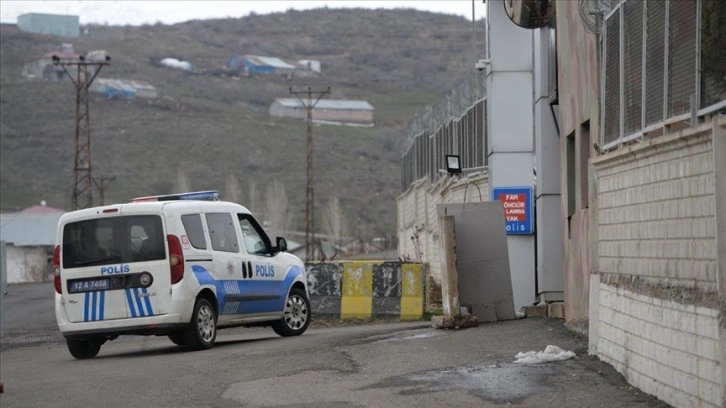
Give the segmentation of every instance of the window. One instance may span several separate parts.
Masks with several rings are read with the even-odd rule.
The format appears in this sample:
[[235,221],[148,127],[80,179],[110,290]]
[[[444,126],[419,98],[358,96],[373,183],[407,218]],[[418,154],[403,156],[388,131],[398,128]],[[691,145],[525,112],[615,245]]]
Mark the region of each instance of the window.
[[238,214],[239,224],[241,229],[246,251],[250,254],[263,255],[271,253],[270,249],[271,245],[269,239],[255,219],[249,215],[245,214]]
[[69,268],[104,265],[115,263],[126,263],[166,259],[165,242],[161,218],[156,215],[142,215],[138,216],[113,217],[80,221],[67,224],[63,231],[63,268]]
[[207,249],[206,241],[202,225],[200,214],[190,214],[186,215],[182,215],[181,218],[187,236],[192,246],[198,249]]
[[209,235],[212,249],[218,251],[231,252],[235,253],[239,252],[239,247],[236,234],[232,222],[232,216],[228,213],[206,213],[206,219],[209,230]]

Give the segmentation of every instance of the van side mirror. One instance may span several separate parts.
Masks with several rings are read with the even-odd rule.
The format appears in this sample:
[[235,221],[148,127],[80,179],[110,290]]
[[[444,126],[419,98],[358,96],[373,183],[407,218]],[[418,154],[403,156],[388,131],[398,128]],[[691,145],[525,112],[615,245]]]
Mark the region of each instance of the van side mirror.
[[276,248],[278,252],[286,252],[287,250],[287,242],[285,238],[283,237],[277,237],[276,240]]

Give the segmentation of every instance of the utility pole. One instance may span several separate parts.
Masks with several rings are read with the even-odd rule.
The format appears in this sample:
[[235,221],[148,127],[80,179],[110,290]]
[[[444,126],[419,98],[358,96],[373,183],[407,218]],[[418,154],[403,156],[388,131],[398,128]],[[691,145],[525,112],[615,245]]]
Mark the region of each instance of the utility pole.
[[312,115],[313,109],[322,97],[330,92],[329,86],[324,90],[313,90],[309,85],[307,89],[296,91],[290,88],[290,94],[295,95],[306,109],[307,119],[307,178],[306,201],[306,229],[305,233],[306,253],[306,261],[314,260],[315,250],[314,215],[313,161],[313,146]]
[[102,174],[98,182],[96,178],[92,179],[94,184],[99,191],[100,199],[100,205],[105,205],[104,197],[105,189],[111,182],[115,180],[115,175],[109,176],[103,176]]
[[[61,60],[58,56],[53,55],[53,64],[62,67],[76,88],[76,121],[74,167],[73,172],[74,182],[72,200],[72,211],[93,206],[92,193],[91,159],[90,140],[89,99],[88,92],[91,84],[98,74],[103,66],[110,64],[110,57],[106,55],[103,61],[87,61],[84,56],[80,56],[78,60]],[[75,80],[66,66],[77,66],[77,71]],[[96,68],[89,80],[89,66]]]

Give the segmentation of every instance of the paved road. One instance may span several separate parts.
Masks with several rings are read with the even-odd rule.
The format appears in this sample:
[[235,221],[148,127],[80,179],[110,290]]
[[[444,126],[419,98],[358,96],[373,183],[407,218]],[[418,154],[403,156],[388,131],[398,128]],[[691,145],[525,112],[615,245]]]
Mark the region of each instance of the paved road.
[[[171,344],[165,337],[122,337],[103,346],[97,359],[79,361],[72,358],[57,335],[45,330],[47,323],[30,322],[34,316],[47,321],[46,300],[30,293],[49,293],[46,288],[11,287],[9,293],[32,300],[33,313],[10,310],[26,301],[14,297],[6,303],[8,316],[22,316],[25,322],[8,322],[13,331],[3,340],[0,375],[5,384],[5,393],[0,399],[2,408],[103,406],[108,407],[287,407],[306,408],[399,407],[492,407],[512,404],[523,407],[663,407],[667,405],[632,388],[609,366],[587,355],[585,341],[566,332],[560,320],[533,318],[490,324],[464,330],[434,330],[425,322],[399,323],[341,327],[313,327],[301,337],[280,338],[267,328],[220,330],[217,346],[208,351],[188,352]],[[514,354],[523,351],[540,351],[550,344],[574,351],[577,357],[565,361],[533,365],[514,364]],[[41,337],[32,340],[34,331]]]

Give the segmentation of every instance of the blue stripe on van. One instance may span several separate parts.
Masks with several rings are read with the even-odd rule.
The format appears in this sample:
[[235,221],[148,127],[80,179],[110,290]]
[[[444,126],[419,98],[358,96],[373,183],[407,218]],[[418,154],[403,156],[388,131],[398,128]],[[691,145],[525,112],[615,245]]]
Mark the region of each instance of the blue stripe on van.
[[104,320],[105,302],[105,291],[100,291],[100,297],[99,316],[99,320]]
[[105,291],[94,291],[84,293],[84,307],[83,322],[93,321],[104,320],[105,304]]
[[91,295],[90,297],[90,292],[86,292],[84,298],[84,321],[89,321],[89,308],[91,307],[90,303]]
[[132,292],[131,294],[131,289],[125,289],[127,299],[127,303],[132,317],[137,317],[137,315],[134,304],[133,297]]
[[134,288],[133,290],[133,294],[135,298],[137,306],[138,313],[140,317],[143,317],[148,315],[149,314],[145,313],[141,297],[140,298],[140,293],[138,288]]
[[[296,266],[289,268],[283,281],[257,280],[253,279],[239,280],[215,280],[211,274],[203,267],[199,265],[192,265],[192,270],[200,285],[214,285],[216,289],[218,308],[219,313],[224,315],[233,314],[245,314],[260,313],[283,310],[287,294],[294,280],[302,274],[302,270]],[[224,298],[228,294],[278,295],[277,299],[225,302]]]
[[144,300],[149,317],[150,316],[154,314],[153,312],[152,305],[150,299],[148,295],[148,290],[146,287],[142,288],[142,293],[147,296],[144,296]]
[[96,320],[97,307],[96,307],[98,299],[98,292],[91,292],[91,301],[92,305],[91,314],[91,320],[94,321]]

